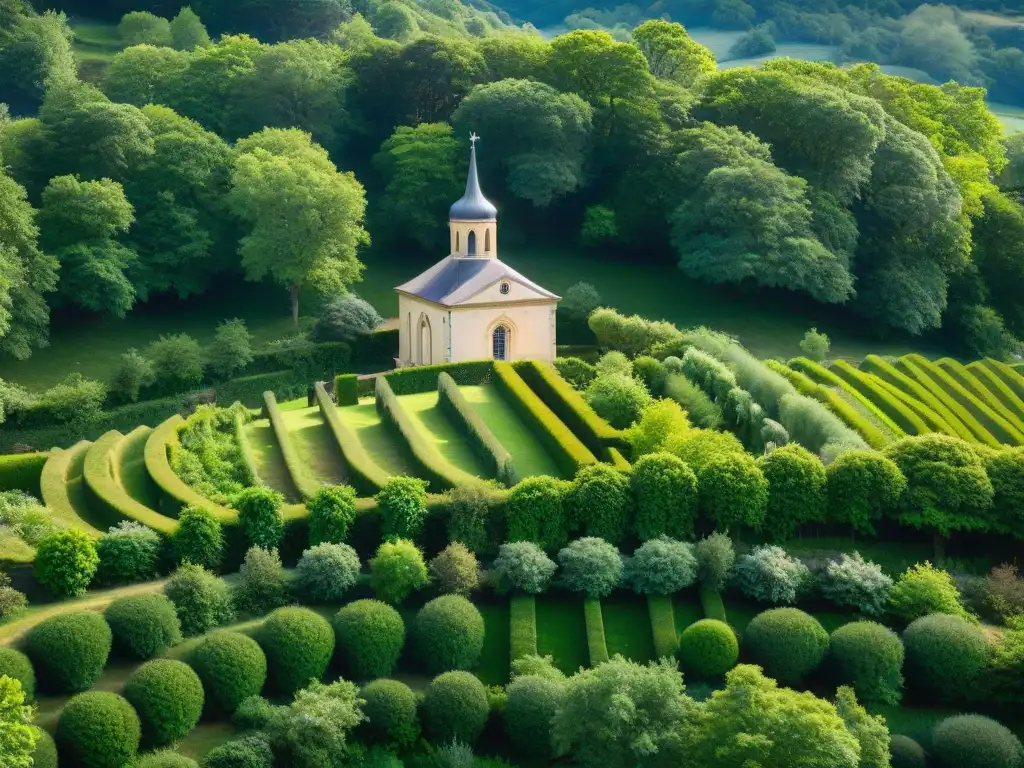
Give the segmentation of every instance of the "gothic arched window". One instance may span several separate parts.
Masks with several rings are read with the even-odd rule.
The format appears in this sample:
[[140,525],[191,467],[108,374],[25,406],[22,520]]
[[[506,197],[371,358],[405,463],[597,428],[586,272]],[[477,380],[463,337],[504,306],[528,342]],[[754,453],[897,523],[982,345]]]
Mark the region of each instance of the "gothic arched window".
[[456,253],[458,253],[460,249],[460,233],[456,230],[455,237],[455,249]]
[[509,338],[510,332],[504,325],[499,325],[492,331],[492,351],[493,359],[502,361],[507,359]]
[[484,252],[488,254],[491,250],[491,232],[490,228],[485,230],[485,239]]
[[467,239],[467,251],[468,255],[476,255],[476,235],[475,231],[469,231]]

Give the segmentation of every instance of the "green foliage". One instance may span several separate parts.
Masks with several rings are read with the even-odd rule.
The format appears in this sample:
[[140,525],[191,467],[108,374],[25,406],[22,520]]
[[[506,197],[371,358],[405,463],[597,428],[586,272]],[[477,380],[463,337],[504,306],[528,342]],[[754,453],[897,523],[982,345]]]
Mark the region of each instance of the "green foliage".
[[10,585],[10,578],[4,573],[0,572],[0,619],[6,619],[14,616],[20,613],[27,605],[27,600],[24,594],[14,589]]
[[335,645],[335,636],[330,623],[314,611],[299,607],[285,607],[274,611],[263,624],[258,634],[257,639],[266,656],[268,673],[268,687],[282,696],[287,696],[304,687],[312,680],[318,680],[322,677],[333,654]]
[[686,464],[672,454],[662,452],[642,456],[634,465],[630,478],[630,485],[636,505],[634,526],[637,536],[644,541],[664,535],[680,539],[692,537],[697,505],[697,482],[695,474]]
[[500,592],[518,592],[535,595],[546,591],[557,567],[538,545],[525,541],[507,543],[502,545],[489,573],[490,583]]
[[689,422],[686,414],[678,403],[670,399],[653,400],[642,410],[639,420],[628,432],[634,460],[647,454],[664,450],[671,441],[681,439],[689,433]]
[[202,634],[233,619],[234,613],[231,593],[226,582],[198,565],[185,563],[172,574],[164,585],[164,593],[174,604],[181,623],[181,629],[184,635],[191,636]]
[[729,625],[716,619],[702,619],[692,624],[683,631],[679,639],[679,654],[684,670],[702,677],[716,677],[722,675],[735,666],[739,653],[739,644],[735,633]]
[[156,341],[149,345],[146,356],[152,363],[157,383],[171,391],[180,391],[193,388],[201,383],[203,376],[203,354],[199,342],[184,333],[175,335],[163,335]]
[[921,745],[909,737],[895,733],[891,739],[891,748],[892,768],[926,768],[926,754]]
[[907,622],[934,613],[941,613],[955,615],[965,618],[971,617],[963,606],[956,585],[948,572],[935,568],[928,561],[911,566],[900,577],[890,591],[889,602],[890,611]]
[[[39,739],[32,754],[33,768],[57,768],[58,764],[58,756],[56,744],[52,736],[47,732],[39,728],[37,732]],[[183,768],[191,768],[189,765]]]
[[632,509],[629,478],[618,470],[602,463],[580,468],[565,498],[565,506],[570,528],[582,528],[588,536],[595,536],[617,545],[623,540],[629,528]]
[[902,695],[904,650],[902,641],[893,631],[877,623],[868,621],[859,621],[846,624],[836,629],[830,637],[829,652],[829,665],[834,676],[840,683],[851,685],[861,701],[873,704],[883,704],[898,705]]
[[639,417],[644,408],[651,400],[650,394],[643,383],[625,374],[612,374],[602,375],[599,367],[599,374],[586,390],[586,400],[597,414],[606,420],[615,428],[624,429],[632,425]]
[[651,19],[637,26],[632,33],[633,41],[645,56],[651,73],[656,77],[670,80],[688,88],[699,78],[715,71],[715,57],[708,48],[692,40],[682,25],[659,19]]
[[724,364],[711,355],[692,347],[686,350],[682,359],[681,372],[686,379],[699,385],[704,392],[716,402],[723,402],[730,391],[737,387],[736,375]]
[[175,561],[180,564],[191,563],[209,569],[215,569],[221,564],[224,546],[224,539],[220,523],[209,510],[203,507],[188,505],[179,512],[178,525],[171,537],[171,546]]
[[213,340],[206,350],[206,362],[215,380],[229,379],[247,366],[253,359],[252,336],[243,320],[237,318],[223,321],[217,327]]
[[[688,419],[697,427],[704,429],[715,429],[721,426],[723,419],[721,409],[715,404],[707,393],[694,383],[680,373],[670,371],[667,377],[665,385],[665,396],[670,399],[680,404],[687,414]],[[668,371],[668,357],[665,362]]]
[[730,577],[735,560],[735,553],[731,539],[723,533],[715,532],[695,543],[694,550],[697,562],[697,577],[703,587],[716,591],[721,591]]
[[110,391],[112,395],[125,402],[138,402],[140,390],[151,385],[155,382],[155,372],[151,361],[132,347],[126,352],[122,354],[110,385]]
[[138,523],[131,521],[123,521],[104,534],[96,544],[96,549],[99,559],[99,564],[96,576],[97,581],[104,584],[121,584],[149,580],[156,576],[163,547],[160,537],[153,531]]
[[210,37],[205,27],[200,19],[190,7],[186,6],[170,21],[170,29],[173,47],[178,50],[189,51],[202,47],[210,45]]
[[829,636],[818,621],[808,614],[796,608],[778,608],[769,610],[755,616],[744,633],[743,640],[744,654],[755,663],[763,667],[767,675],[777,679],[781,685],[796,686],[821,664],[829,648]]
[[[615,216],[615,211],[603,205],[592,205],[585,208],[583,221],[580,230],[580,238],[583,244],[589,247],[594,247],[618,241],[619,233]],[[594,302],[591,311],[600,305],[600,301]]]
[[255,482],[245,461],[236,432],[236,416],[245,422],[249,421],[249,412],[238,403],[230,408],[218,408],[212,405],[201,405],[186,421],[184,427],[179,430],[177,445],[173,441],[170,446],[170,463],[176,474],[202,496],[220,504],[228,502],[234,494],[243,494],[247,486]]
[[207,754],[204,765],[208,768],[273,768],[274,762],[274,756],[265,734],[259,733],[238,738],[216,747]]
[[[592,284],[581,281],[569,287],[565,292],[559,304],[559,315],[565,317],[575,324],[585,325],[590,314],[602,304],[602,299],[598,291]],[[608,218],[607,214],[600,210],[603,206],[591,206],[585,214],[583,229],[586,230],[588,222],[593,218],[596,224],[601,223],[600,230],[593,233],[600,235],[598,239],[604,239],[609,235],[606,226]],[[564,358],[568,360],[579,360],[579,358]],[[578,389],[580,388],[576,383],[570,382]],[[600,211],[592,215],[591,211]],[[614,213],[611,218],[614,223]]]
[[807,357],[812,360],[820,363],[825,361],[828,357],[830,349],[830,341],[827,334],[818,332],[817,328],[812,328],[806,332],[800,344],[800,348]]
[[379,508],[382,520],[382,532],[387,537],[415,539],[421,531],[426,517],[427,483],[417,478],[401,475],[390,478],[375,497]]
[[826,494],[826,475],[824,467],[819,459],[798,444],[789,444],[772,451],[758,460],[758,464],[768,482],[769,498],[765,518],[769,522],[770,532],[776,541],[783,541],[793,536],[803,524],[822,522],[825,516]]
[[981,768],[1019,768],[1024,762],[1024,748],[1016,735],[997,721],[978,715],[959,715],[944,719],[935,728],[932,735],[933,755],[939,768]]
[[236,632],[218,631],[208,635],[189,654],[187,662],[195,671],[202,682],[206,698],[206,705],[212,711],[227,715],[233,714],[244,699],[260,694],[267,677],[267,659],[259,644],[248,636]]
[[466,398],[450,375],[442,371],[438,377],[439,407],[443,409],[469,438],[475,451],[498,481],[512,486],[518,478],[511,456]]
[[854,736],[860,748],[860,765],[865,767],[886,768],[890,765],[890,734],[884,717],[869,714],[867,710],[859,704],[852,688],[848,686],[841,686],[836,690],[835,707],[849,733]]
[[25,703],[24,695],[18,680],[0,674],[0,723],[4,727],[0,732],[0,748],[6,762],[14,768],[28,767],[34,764],[33,753],[40,736],[41,731],[32,725],[33,708]]
[[399,613],[389,605],[375,600],[357,600],[345,606],[339,611],[334,620],[338,654],[351,677],[357,680],[371,679],[388,676],[396,665],[405,641],[405,625]]
[[744,594],[756,600],[774,603],[794,603],[801,592],[810,582],[810,570],[798,559],[788,556],[782,548],[775,546],[756,546],[750,553],[739,557],[734,569],[734,582]]
[[139,718],[131,704],[119,695],[108,692],[86,692],[78,695],[71,699],[61,712],[55,736],[62,758],[70,758],[70,762],[92,768],[119,768],[133,760],[140,744],[141,730]]
[[513,487],[506,502],[507,534],[509,542],[527,541],[536,543],[548,551],[554,551],[564,545],[568,538],[568,531],[565,508],[565,496],[570,487],[568,483],[546,476],[533,476],[525,479]]
[[118,35],[125,46],[144,44],[159,46],[170,46],[172,38],[170,24],[168,20],[145,11],[134,11],[124,15],[118,25]]
[[626,563],[625,576],[635,592],[650,595],[671,595],[692,584],[696,578],[697,562],[693,552],[693,546],[686,542],[673,540],[663,536],[646,542],[636,550]]
[[103,614],[111,630],[114,646],[123,653],[139,659],[149,659],[161,656],[170,648],[182,640],[180,623],[173,603],[164,594],[142,594],[119,598],[106,607]]
[[476,557],[465,545],[458,541],[452,541],[434,558],[430,561],[429,567],[431,578],[440,592],[466,596],[478,587],[480,567]]
[[356,343],[362,338],[368,336],[383,323],[383,319],[369,303],[352,292],[331,300],[321,311],[310,335],[314,341],[337,341]]
[[984,673],[990,657],[988,645],[980,629],[960,617],[946,614],[933,614],[913,620],[904,632],[905,660],[904,669],[908,686],[917,694],[930,696],[943,703],[951,704],[968,698]]
[[417,614],[412,630],[413,643],[420,662],[428,672],[435,673],[456,669],[469,669],[475,667],[479,659],[484,640],[484,621],[477,608],[465,598],[459,595],[444,595],[428,602]]
[[238,511],[239,523],[248,542],[254,546],[271,549],[279,546],[283,536],[283,524],[281,516],[281,506],[284,498],[277,492],[269,488],[259,486],[244,489],[233,498],[232,503]]
[[434,744],[442,744],[457,740],[472,744],[477,740],[487,721],[489,708],[485,688],[475,676],[465,671],[450,671],[439,675],[427,686],[422,703],[422,716],[426,735]]
[[570,590],[583,593],[589,598],[600,598],[608,596],[622,582],[623,570],[622,557],[617,548],[600,538],[584,537],[572,542],[558,553],[558,562],[561,569],[560,583]]
[[769,498],[769,485],[761,469],[751,456],[741,453],[712,456],[697,472],[700,512],[714,523],[715,527],[726,531],[734,527],[760,528],[764,521]]
[[102,616],[91,612],[81,611],[56,615],[41,622],[31,629],[26,639],[25,651],[32,662],[41,687],[52,691],[75,692],[86,690],[98,679],[108,659],[112,641],[111,630]]
[[0,648],[0,676],[5,676],[14,680],[19,683],[26,702],[31,702],[35,696],[36,679],[34,670],[28,657],[20,651],[10,648]]
[[536,599],[534,595],[514,595],[509,600],[510,644],[509,654],[513,664],[512,676],[518,674],[516,663],[523,658],[537,658],[537,632]]
[[47,535],[37,546],[33,572],[37,581],[55,596],[62,597],[82,596],[95,575],[99,562],[95,541],[85,533],[75,529],[65,529]]
[[907,483],[895,462],[880,453],[865,451],[845,451],[826,467],[828,498],[830,516],[838,521],[848,523],[858,532],[874,535],[876,522],[894,513],[900,499],[906,490]]
[[138,768],[198,768],[198,763],[194,760],[179,753],[173,749],[166,749],[149,753],[140,757],[137,763]]
[[239,570],[239,581],[233,592],[234,605],[238,610],[258,615],[262,615],[286,603],[288,599],[288,586],[280,557],[276,549],[268,550],[255,546],[249,549]]
[[562,681],[533,675],[517,676],[507,688],[508,699],[502,715],[506,732],[513,745],[523,754],[540,759],[549,759],[553,757],[552,736],[552,720],[562,700],[564,685]]
[[159,659],[148,662],[137,669],[127,681],[124,693],[125,697],[138,713],[142,726],[142,740],[145,745],[159,747],[174,743],[184,738],[198,723],[203,708],[204,694],[202,683],[192,668],[183,662],[169,659]]
[[562,378],[578,391],[585,390],[596,376],[596,367],[590,363],[578,357],[558,357],[554,362],[555,369]]
[[383,542],[378,549],[375,557],[370,561],[371,585],[376,595],[387,602],[397,604],[403,602],[412,592],[424,588],[429,581],[429,577],[422,553],[413,542],[405,539]]
[[361,567],[358,555],[352,547],[342,544],[323,543],[312,547],[303,553],[296,567],[296,576],[298,587],[307,598],[314,603],[339,603],[346,592],[357,582]]
[[355,507],[356,493],[352,487],[345,485],[321,487],[306,505],[309,515],[309,536],[311,545],[326,543],[342,543],[347,539],[350,529],[356,518],[356,511]]
[[492,523],[493,513],[498,502],[492,490],[483,484],[453,488],[445,493],[443,504],[447,511],[447,530],[448,540],[460,542],[476,554],[491,554],[496,551],[498,545]]
[[401,747],[409,747],[419,735],[419,728],[416,696],[406,684],[396,680],[378,679],[361,688],[359,694],[364,701],[362,709],[367,721],[363,729],[373,742]]
[[588,318],[588,325],[597,338],[598,345],[605,350],[615,350],[632,357],[651,351],[654,346],[678,340],[680,335],[678,329],[666,322],[652,322],[638,315],[628,316],[622,315],[613,309],[602,307],[593,311]]
[[868,616],[880,616],[885,613],[889,605],[890,593],[893,583],[877,564],[864,560],[858,551],[851,556],[844,553],[839,560],[830,561],[819,577],[817,586],[822,596],[841,606],[849,606]]

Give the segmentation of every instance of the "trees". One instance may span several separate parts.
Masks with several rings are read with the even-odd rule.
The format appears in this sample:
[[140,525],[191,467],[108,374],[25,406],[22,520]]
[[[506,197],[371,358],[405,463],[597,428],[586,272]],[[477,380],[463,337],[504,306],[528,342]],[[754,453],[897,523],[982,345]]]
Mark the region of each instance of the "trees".
[[682,25],[658,19],[652,19],[641,24],[632,31],[632,40],[646,58],[650,72],[656,77],[669,79],[689,89],[698,78],[715,72],[715,57],[708,48],[691,39]]
[[883,455],[873,451],[851,451],[841,453],[826,469],[829,511],[830,515],[842,522],[849,522],[855,531],[871,534],[875,532],[874,523],[893,512],[907,485],[906,481],[895,462]]
[[217,327],[213,341],[206,349],[207,364],[214,376],[220,379],[228,379],[251,362],[253,358],[252,345],[252,336],[243,320],[236,318],[223,321]]
[[142,44],[167,47],[172,44],[172,35],[170,23],[167,19],[155,15],[147,11],[133,11],[124,15],[118,25],[118,35],[125,46],[132,46]]
[[47,83],[67,83],[77,78],[77,71],[71,46],[72,34],[67,18],[63,13],[49,11],[40,16],[30,13],[18,13],[0,25],[0,71],[5,72],[0,87],[0,102],[8,105],[14,114],[30,114],[36,111],[44,96]]
[[39,730],[32,725],[33,708],[26,704],[20,682],[5,675],[0,675],[0,722],[3,726],[0,730],[0,754],[4,755],[5,764],[13,768],[29,768],[33,765],[32,754],[39,737]]
[[383,323],[383,319],[371,304],[353,293],[349,293],[331,300],[322,311],[311,333],[312,338],[317,341],[342,341],[353,343],[367,336]]
[[290,289],[293,322],[298,323],[299,290],[306,284],[321,292],[342,292],[359,277],[362,267],[356,256],[357,247],[368,242],[368,235],[362,225],[365,212],[365,196],[362,187],[351,173],[339,173],[323,149],[313,144],[309,134],[296,130],[266,129],[238,143],[239,154],[232,171],[231,206],[251,227],[242,239],[240,252],[247,279],[255,280],[269,277]]
[[199,47],[204,47],[211,44],[210,38],[206,28],[199,17],[189,6],[184,6],[170,22],[170,32],[173,47],[178,50],[189,51]]
[[825,512],[826,496],[826,472],[821,460],[796,443],[789,443],[756,460],[769,485],[769,499],[765,517],[770,527],[770,533],[776,541],[783,541],[794,535],[803,524],[823,521]]

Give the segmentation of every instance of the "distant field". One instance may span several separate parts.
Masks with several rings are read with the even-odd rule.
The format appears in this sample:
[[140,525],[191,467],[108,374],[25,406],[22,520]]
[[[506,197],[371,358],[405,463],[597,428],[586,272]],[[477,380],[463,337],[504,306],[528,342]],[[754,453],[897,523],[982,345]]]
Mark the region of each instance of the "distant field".
[[77,18],[72,18],[70,23],[75,36],[73,47],[80,75],[85,80],[95,82],[102,78],[106,68],[117,53],[124,47],[118,37],[116,24]]

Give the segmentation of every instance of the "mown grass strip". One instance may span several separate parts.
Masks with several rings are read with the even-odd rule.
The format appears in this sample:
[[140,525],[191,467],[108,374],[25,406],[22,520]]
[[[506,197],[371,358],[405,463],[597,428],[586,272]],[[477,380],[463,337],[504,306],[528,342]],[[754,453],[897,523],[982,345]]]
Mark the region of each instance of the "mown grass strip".
[[1003,381],[1018,397],[1024,399],[1024,377],[1016,370],[1010,366],[1000,361],[990,358],[983,358],[982,364],[993,372],[993,374]]
[[630,594],[615,594],[602,600],[602,610],[607,650],[611,656],[619,654],[638,663],[646,663],[655,659],[654,641],[645,600],[641,596]]
[[966,372],[975,377],[977,381],[995,396],[1004,407],[1010,410],[1019,418],[1024,420],[1024,399],[1015,394],[1014,390],[981,361],[970,363],[964,367]]
[[510,617],[510,657],[512,661],[527,655],[536,655],[538,651],[537,634],[536,599],[534,595],[516,595],[511,598],[509,603]]
[[88,499],[82,475],[86,455],[92,443],[84,440],[62,451],[54,452],[43,467],[40,482],[42,501],[55,519],[64,525],[84,532],[97,540],[104,531],[92,524],[88,507]]
[[145,445],[153,429],[147,426],[139,426],[126,435],[114,457],[115,463],[112,468],[116,480],[128,495],[138,502],[154,510],[159,508],[160,496],[159,491],[146,470],[145,463]]
[[519,479],[511,454],[501,443],[480,415],[467,400],[454,380],[447,372],[440,372],[438,379],[438,408],[444,412],[461,433],[468,438],[476,454],[487,466],[494,477],[507,486],[513,486]]
[[350,482],[362,496],[374,496],[391,476],[371,458],[360,441],[342,420],[337,409],[321,383],[316,383],[315,390],[318,407],[341,452]]
[[883,431],[896,439],[903,437],[907,433],[887,413],[855,386],[831,370],[820,364],[804,357],[791,358],[787,364],[790,369],[805,375],[813,381],[832,390],[838,391],[841,395],[853,400],[878,421]]
[[705,618],[714,619],[727,623],[727,616],[725,606],[720,592],[716,590],[706,587],[701,587],[699,591],[700,600],[704,613]]
[[537,597],[536,603],[538,652],[540,656],[552,655],[555,666],[567,675],[575,674],[580,668],[584,668],[589,664],[587,626],[584,608],[584,602],[579,596],[562,593],[549,593]]
[[955,380],[975,397],[984,403],[995,412],[1002,415],[1013,423],[1024,426],[1024,403],[1015,397],[1010,389],[1005,387],[1005,392],[1010,396],[1006,402],[1002,398],[1003,391],[989,388],[976,373],[957,361],[950,358],[940,358],[934,363]]
[[894,397],[881,379],[858,369],[843,360],[838,360],[833,363],[831,370],[842,380],[848,384],[850,389],[858,392],[889,417],[905,434],[918,435],[933,431],[923,419],[912,409],[908,407],[899,399]]
[[656,658],[674,658],[678,646],[672,597],[667,595],[647,595],[647,602],[648,612],[650,620],[655,654]]
[[606,641],[601,601],[596,598],[587,598],[584,602],[584,615],[585,619],[588,650],[591,668],[610,660]]
[[290,438],[283,414],[272,391],[268,391],[263,394],[266,412],[285,463],[294,485],[303,499],[308,500],[314,496],[321,486],[310,474],[307,470],[307,464],[303,462]]

